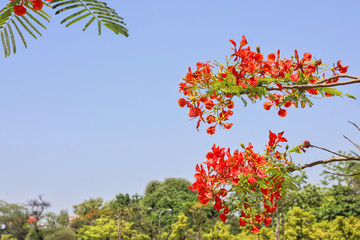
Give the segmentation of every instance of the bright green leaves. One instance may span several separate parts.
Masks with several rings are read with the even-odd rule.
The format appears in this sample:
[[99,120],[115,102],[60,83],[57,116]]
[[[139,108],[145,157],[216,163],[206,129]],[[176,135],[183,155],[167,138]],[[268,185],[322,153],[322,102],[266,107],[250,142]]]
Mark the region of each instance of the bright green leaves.
[[54,9],[58,9],[55,14],[59,14],[66,11],[73,10],[74,12],[70,15],[62,20],[61,24],[66,23],[66,27],[67,27],[82,20],[87,20],[84,26],[83,31],[85,31],[96,19],[98,24],[98,34],[101,35],[101,30],[102,26],[105,26],[116,34],[120,34],[129,37],[128,30],[124,26],[123,18],[118,15],[115,10],[107,6],[105,2],[94,0],[55,0],[50,3]]
[[[5,7],[0,11],[0,30],[1,40],[3,47],[5,57],[8,57],[12,51],[15,55],[17,48],[15,35],[18,35],[26,48],[27,46],[26,39],[26,35],[22,32],[26,32],[34,38],[36,39],[38,35],[42,37],[42,35],[38,28],[46,29],[45,25],[39,21],[37,17],[41,18],[46,21],[50,23],[50,17],[47,13],[42,10],[38,11],[33,10],[31,2],[29,2],[30,7],[26,7],[28,11],[27,11],[25,15],[17,16],[14,12],[14,5],[19,4],[19,0],[11,2]],[[44,5],[49,6],[46,2]]]
[[[42,36],[40,29],[47,29],[43,22],[50,22],[50,17],[44,10],[34,10],[31,1],[28,2],[29,6],[24,5],[27,11],[24,15],[19,16],[14,13],[14,6],[20,4],[22,0],[14,0],[0,10],[0,36],[5,58],[9,56],[12,52],[15,54],[17,50],[16,38],[20,38],[26,49],[27,47],[27,37],[29,35],[36,39],[38,36]],[[118,35],[119,34],[127,37],[129,36],[128,31],[124,26],[123,18],[119,16],[113,8],[108,7],[106,3],[95,0],[53,0],[49,5],[46,1],[42,1],[45,6],[58,10],[54,14],[59,14],[63,12],[72,12],[71,14],[62,20],[61,24],[66,24],[65,26],[67,27],[81,21],[85,21],[83,31],[85,31],[89,26],[95,22],[97,22],[99,36],[101,33],[103,25]]]

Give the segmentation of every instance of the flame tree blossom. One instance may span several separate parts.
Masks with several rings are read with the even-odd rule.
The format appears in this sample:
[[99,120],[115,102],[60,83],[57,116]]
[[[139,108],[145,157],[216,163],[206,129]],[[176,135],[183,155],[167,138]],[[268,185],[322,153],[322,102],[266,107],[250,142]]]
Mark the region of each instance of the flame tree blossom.
[[269,226],[272,220],[271,216],[277,208],[277,201],[281,198],[286,188],[282,188],[285,181],[291,181],[291,176],[288,170],[298,168],[293,164],[289,153],[294,152],[299,153],[309,147],[310,143],[306,140],[303,145],[296,146],[293,150],[282,153],[277,149],[282,147],[279,144],[287,141],[282,132],[277,134],[269,131],[269,140],[265,148],[265,153],[261,155],[253,151],[253,146],[250,142],[246,148],[242,143],[243,151],[236,150],[232,153],[229,148],[227,149],[214,145],[211,152],[207,153],[206,157],[207,161],[202,164],[196,166],[195,182],[189,188],[198,194],[198,199],[200,203],[205,205],[211,200],[214,204],[214,209],[220,212],[220,219],[225,222],[231,204],[227,203],[227,197],[230,194],[235,194],[240,203],[236,207],[240,214],[239,223],[242,226],[250,226],[253,233],[258,233],[261,225]]
[[[293,57],[280,59],[280,49],[276,53],[271,53],[266,56],[260,53],[260,48],[253,52],[249,46],[244,35],[238,47],[236,41],[230,40],[233,52],[226,64],[216,64],[197,62],[195,71],[190,68],[179,86],[179,90],[184,96],[178,102],[180,107],[189,107],[189,117],[197,120],[196,128],[199,129],[201,123],[210,124],[206,131],[210,135],[215,133],[216,127],[220,126],[229,130],[234,124],[227,122],[233,114],[234,102],[234,97],[240,97],[246,106],[245,96],[253,103],[261,99],[268,99],[264,104],[264,110],[275,109],[280,117],[288,116],[286,108],[292,107],[301,108],[314,105],[309,98],[314,97],[320,98],[322,97],[343,96],[341,92],[331,87],[344,84],[338,82],[340,77],[347,77],[351,75],[338,75],[347,72],[348,66],[343,66],[339,61],[331,67],[314,58],[310,53],[304,53],[301,59],[296,49]],[[331,77],[325,78],[325,72],[331,73]],[[347,97],[355,97],[345,94]]]

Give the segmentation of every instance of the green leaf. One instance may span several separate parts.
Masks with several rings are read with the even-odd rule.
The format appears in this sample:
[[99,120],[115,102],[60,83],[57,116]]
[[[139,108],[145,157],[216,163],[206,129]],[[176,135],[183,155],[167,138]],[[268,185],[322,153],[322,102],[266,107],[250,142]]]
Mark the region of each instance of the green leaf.
[[70,10],[79,9],[75,13],[73,12],[68,16],[64,18],[61,22],[62,23],[68,22],[66,26],[67,27],[73,24],[82,20],[88,19],[82,30],[85,31],[96,19],[98,24],[98,34],[101,35],[101,27],[104,26],[116,34],[120,34],[127,37],[129,36],[128,31],[124,26],[123,18],[119,16],[113,8],[108,7],[106,3],[101,1],[93,0],[55,0],[50,3],[53,8],[57,10],[54,14],[59,14]]
[[11,20],[11,21],[15,27],[18,33],[22,40],[25,47],[26,49],[27,47],[27,45],[24,37],[22,33],[19,28],[15,22],[16,21]]
[[36,37],[24,22],[17,16],[15,16],[16,20],[18,20],[18,21],[25,29],[26,31],[27,29],[28,33],[36,39],[38,39]]
[[101,35],[101,23],[102,22],[98,21],[98,35]]
[[355,100],[356,100],[356,97],[352,95],[348,94],[345,94],[345,96],[346,96]]
[[85,31],[88,27],[96,18],[94,17],[92,18],[91,18],[89,22],[84,26],[83,31]]
[[8,32],[6,28],[4,29],[5,37],[6,44],[7,54],[5,55],[9,56],[11,52],[10,51],[10,42]]
[[62,24],[71,19],[87,11],[87,9],[82,9],[84,10],[81,10],[69,16],[61,21],[61,25]]
[[242,101],[243,102],[245,107],[247,106],[247,101],[242,97],[240,97]]
[[13,48],[13,52],[15,55],[16,51],[16,44],[13,32],[11,26],[12,25],[8,25],[9,33],[10,35]]
[[3,31],[2,33],[1,31],[1,38],[4,52],[5,56],[6,58],[7,56],[7,52],[5,40]]
[[75,19],[66,25],[66,27],[70,26],[70,25],[83,19],[91,15],[91,13],[88,13]]

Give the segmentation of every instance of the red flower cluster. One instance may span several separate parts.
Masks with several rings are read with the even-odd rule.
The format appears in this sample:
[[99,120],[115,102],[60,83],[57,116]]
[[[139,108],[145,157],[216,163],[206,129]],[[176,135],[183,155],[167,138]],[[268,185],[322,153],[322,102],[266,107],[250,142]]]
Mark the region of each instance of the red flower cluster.
[[276,200],[281,199],[281,187],[284,180],[283,172],[292,162],[287,159],[285,155],[276,150],[280,142],[287,142],[287,139],[283,137],[283,132],[276,134],[269,131],[269,141],[266,147],[264,156],[258,154],[253,151],[253,147],[251,143],[241,152],[238,149],[231,154],[230,149],[221,148],[214,145],[211,152],[206,155],[207,160],[205,163],[207,169],[201,164],[196,166],[195,182],[189,188],[198,193],[199,202],[205,205],[210,201],[214,201],[214,207],[218,212],[222,211],[220,218],[225,222],[226,216],[229,212],[229,207],[225,198],[229,192],[234,192],[241,202],[239,224],[242,226],[251,226],[251,230],[254,234],[259,232],[259,225],[263,223],[267,226],[271,223],[271,215],[277,208]]
[[[14,13],[19,16],[26,14],[27,10],[24,6],[25,3],[26,8],[27,6],[28,8],[29,4],[28,0],[21,0],[21,4],[17,5],[14,6]],[[30,0],[31,5],[34,10],[41,10],[43,6],[43,1],[41,0]],[[46,1],[50,2],[53,0],[47,0]],[[11,0],[9,1],[13,1],[15,0]]]
[[113,215],[111,210],[113,209],[100,209],[102,210],[93,209],[92,212],[86,214],[84,217],[90,220],[98,219],[107,216],[105,217],[111,216]]
[[[236,42],[231,40],[234,52],[231,56],[232,62],[228,61],[226,65],[220,65],[218,71],[214,73],[210,62],[204,63],[197,63],[197,69],[193,72],[190,67],[183,83],[179,83],[179,91],[185,95],[185,98],[180,98],[178,102],[180,107],[188,107],[190,118],[198,118],[197,129],[199,128],[201,122],[205,122],[211,125],[207,130],[207,134],[214,134],[216,126],[221,126],[227,129],[232,127],[233,123],[224,123],[234,113],[230,109],[234,108],[233,96],[245,95],[253,102],[262,97],[264,97],[270,100],[264,103],[264,108],[269,111],[272,106],[278,107],[278,116],[285,117],[288,113],[283,107],[287,108],[291,106],[298,107],[299,101],[303,108],[307,102],[300,99],[305,97],[298,93],[298,90],[294,89],[291,90],[283,89],[283,86],[304,85],[314,85],[326,75],[318,76],[320,72],[330,70],[335,76],[337,71],[344,74],[347,70],[348,66],[342,66],[340,60],[332,68],[324,69],[319,67],[325,66],[321,60],[313,60],[311,53],[305,53],[301,60],[296,49],[295,56],[290,59],[280,59],[280,49],[276,54],[272,53],[268,55],[266,60],[260,51],[254,52],[249,47],[245,48],[247,41],[244,35],[238,49]],[[320,92],[316,88],[305,90],[311,95],[316,95]],[[273,89],[276,88],[279,93],[272,94],[267,89]],[[335,82],[339,79],[335,79],[325,83]],[[325,93],[326,97],[332,94]]]
[[35,215],[31,216],[26,220],[26,221],[31,224],[33,224],[37,222],[37,216]]

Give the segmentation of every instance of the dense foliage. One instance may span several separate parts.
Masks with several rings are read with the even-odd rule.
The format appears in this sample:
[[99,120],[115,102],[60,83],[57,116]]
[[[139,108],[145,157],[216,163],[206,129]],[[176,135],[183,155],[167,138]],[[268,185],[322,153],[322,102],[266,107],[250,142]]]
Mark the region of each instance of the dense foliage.
[[[358,192],[354,186],[335,184],[330,186],[310,184],[306,182],[306,176],[296,176],[301,183],[299,191],[287,195],[285,200],[279,203],[279,215],[269,227],[261,229],[258,235],[254,235],[247,229],[242,229],[238,224],[236,215],[229,214],[227,221],[223,223],[219,218],[211,203],[203,205],[196,202],[196,194],[188,189],[190,182],[184,179],[170,178],[162,182],[158,181],[152,181],[148,183],[143,196],[119,193],[112,200],[105,202],[101,197],[87,200],[73,206],[76,214],[69,219],[67,211],[63,210],[58,214],[47,212],[39,219],[38,225],[44,240],[76,240],[137,239],[168,239],[172,240],[189,239],[217,239],[221,240],[250,239],[275,239],[276,222],[280,221],[282,225],[279,233],[287,239],[358,239],[360,235],[360,214],[359,210],[360,198]],[[0,201],[0,230],[1,240],[10,239],[20,239],[36,240],[40,238],[34,234],[34,223],[28,221],[31,214],[31,207],[24,205],[12,204]],[[175,210],[161,215],[159,224],[159,212],[171,207]],[[172,191],[182,193],[172,195]]]

